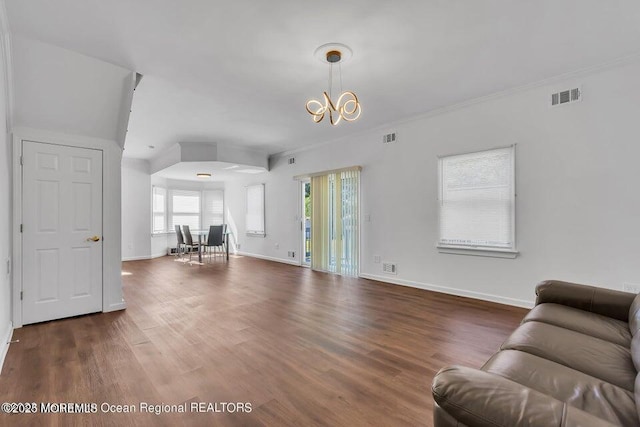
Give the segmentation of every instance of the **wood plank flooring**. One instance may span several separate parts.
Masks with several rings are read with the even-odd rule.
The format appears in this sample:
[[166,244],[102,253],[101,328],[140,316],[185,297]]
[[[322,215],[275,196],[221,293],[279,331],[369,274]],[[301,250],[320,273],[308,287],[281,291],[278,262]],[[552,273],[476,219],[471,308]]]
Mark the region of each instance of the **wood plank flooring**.
[[362,279],[349,279],[297,267],[244,257],[232,257],[228,262],[220,259],[203,266],[187,266],[168,257],[123,263],[124,295],[129,308],[121,312],[91,315],[28,326],[15,331],[14,338],[21,341],[10,346],[0,381],[0,402],[61,402],[133,405],[138,409],[141,402],[172,405],[195,402],[223,402],[250,402],[251,412],[191,412],[156,415],[152,413],[116,414],[83,414],[48,414],[0,415],[0,425],[206,426],[403,426],[432,425],[431,379],[439,369],[449,363],[480,367],[519,323],[526,310]]

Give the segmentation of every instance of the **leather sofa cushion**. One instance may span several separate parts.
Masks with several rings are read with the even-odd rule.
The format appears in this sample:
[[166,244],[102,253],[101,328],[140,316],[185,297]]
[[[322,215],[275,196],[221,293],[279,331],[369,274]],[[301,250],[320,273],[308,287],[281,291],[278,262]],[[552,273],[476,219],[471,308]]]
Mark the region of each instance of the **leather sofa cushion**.
[[629,327],[630,331],[634,336],[640,328],[640,293],[634,299],[631,305],[629,312]]
[[[475,369],[458,366],[452,366],[441,369],[434,378],[432,385],[432,392],[436,404],[463,425],[478,427],[533,427],[546,426],[579,427],[611,427],[616,425],[578,408],[573,407],[552,397],[498,375]],[[438,423],[443,417],[434,419]]]
[[621,387],[630,391],[634,391],[634,384],[637,373],[631,358],[631,349],[577,332],[552,325],[535,321],[529,321],[520,326],[502,345],[501,350],[518,350],[547,359]]
[[634,365],[637,371],[640,371],[640,334],[636,334],[633,338],[631,344],[630,349]]
[[628,322],[629,310],[635,296],[634,294],[600,287],[583,285],[555,280],[550,280],[539,283],[536,287],[536,305],[544,303],[555,303],[569,306],[587,311],[592,312],[623,321]]
[[633,393],[599,379],[554,362],[539,357],[528,353],[512,350],[504,350],[495,354],[481,369],[490,373],[496,374],[567,403],[569,405],[616,424],[627,426],[640,424]]
[[601,315],[567,306],[550,303],[545,303],[534,307],[524,318],[523,323],[529,321],[536,321],[546,323],[589,335],[627,347],[631,346],[631,334],[628,324],[625,322]]

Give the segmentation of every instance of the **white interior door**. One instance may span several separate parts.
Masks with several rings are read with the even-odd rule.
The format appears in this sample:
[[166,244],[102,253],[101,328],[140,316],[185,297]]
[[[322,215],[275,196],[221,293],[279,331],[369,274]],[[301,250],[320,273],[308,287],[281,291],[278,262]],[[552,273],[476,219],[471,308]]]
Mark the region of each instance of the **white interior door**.
[[102,305],[102,151],[82,148],[23,141],[22,145],[23,167],[22,172],[23,190],[22,201],[23,205],[22,258],[23,289],[22,302],[23,324],[33,323],[101,311]]

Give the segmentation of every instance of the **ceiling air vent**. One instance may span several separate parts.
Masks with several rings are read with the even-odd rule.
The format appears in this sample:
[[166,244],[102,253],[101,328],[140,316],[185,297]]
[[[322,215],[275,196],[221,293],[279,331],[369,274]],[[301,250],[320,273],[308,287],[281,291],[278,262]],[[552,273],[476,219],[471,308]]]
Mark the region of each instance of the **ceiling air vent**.
[[289,165],[294,164],[295,164],[295,157],[291,157],[289,158],[288,159],[288,163]]
[[580,88],[576,88],[567,90],[551,94],[551,106],[553,107],[565,104],[576,102],[582,100],[582,92]]
[[397,265],[394,263],[388,263],[384,262],[382,268],[383,266],[383,272],[389,274],[397,274]]
[[384,135],[383,136],[383,142],[384,144],[395,143],[397,140],[397,136],[396,132],[395,132]]

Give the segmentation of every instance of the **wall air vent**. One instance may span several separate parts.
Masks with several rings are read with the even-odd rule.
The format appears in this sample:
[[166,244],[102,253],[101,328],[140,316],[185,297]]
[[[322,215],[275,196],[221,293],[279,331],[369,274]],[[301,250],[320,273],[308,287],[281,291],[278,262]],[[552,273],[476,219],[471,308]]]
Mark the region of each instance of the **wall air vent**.
[[393,263],[389,263],[385,262],[382,266],[383,268],[383,272],[387,274],[393,274],[393,275],[397,274],[397,264]]
[[289,165],[294,164],[295,164],[295,157],[291,157],[289,158],[288,159],[288,163]]
[[575,88],[567,90],[551,94],[551,106],[553,107],[574,102],[581,101],[582,97],[582,93],[581,88]]
[[384,144],[395,143],[397,140],[397,134],[398,133],[395,132],[384,135],[383,136],[383,142]]

